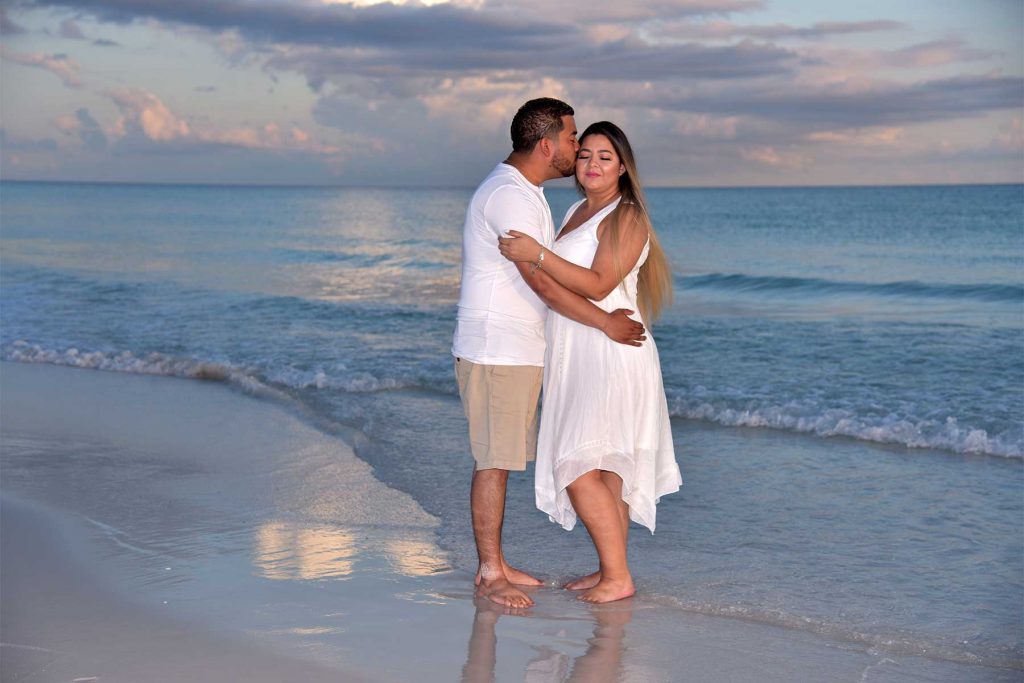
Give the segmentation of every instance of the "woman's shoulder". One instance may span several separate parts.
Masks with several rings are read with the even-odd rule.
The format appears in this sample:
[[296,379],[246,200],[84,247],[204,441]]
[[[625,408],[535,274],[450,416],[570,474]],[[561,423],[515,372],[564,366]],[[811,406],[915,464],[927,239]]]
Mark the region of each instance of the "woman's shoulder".
[[619,225],[625,229],[639,229],[646,234],[648,227],[645,217],[638,204],[631,201],[626,200],[620,202],[618,209]]

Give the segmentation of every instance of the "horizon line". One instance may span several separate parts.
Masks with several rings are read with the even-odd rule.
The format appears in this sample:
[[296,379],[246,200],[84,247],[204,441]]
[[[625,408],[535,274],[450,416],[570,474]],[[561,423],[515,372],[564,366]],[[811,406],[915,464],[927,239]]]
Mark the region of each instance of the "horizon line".
[[[473,190],[477,185],[384,185],[273,183],[238,183],[143,181],[114,181],[35,179],[10,179],[0,178],[0,183],[31,184],[116,186],[221,188],[244,189],[324,189],[427,190]],[[779,189],[905,188],[919,187],[1024,186],[1024,180],[1017,181],[909,183],[866,183],[747,185],[647,185],[644,190],[657,190],[676,189],[680,190]],[[560,189],[555,186],[547,189]],[[570,186],[563,189],[574,189]]]

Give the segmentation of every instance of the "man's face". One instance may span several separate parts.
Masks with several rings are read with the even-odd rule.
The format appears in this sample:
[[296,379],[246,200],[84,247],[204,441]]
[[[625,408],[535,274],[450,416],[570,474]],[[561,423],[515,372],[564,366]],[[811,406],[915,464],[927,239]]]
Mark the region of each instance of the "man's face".
[[551,160],[551,167],[560,175],[557,177],[567,177],[574,174],[576,158],[579,148],[576,125],[573,116],[562,116],[563,127],[558,136],[554,154]]

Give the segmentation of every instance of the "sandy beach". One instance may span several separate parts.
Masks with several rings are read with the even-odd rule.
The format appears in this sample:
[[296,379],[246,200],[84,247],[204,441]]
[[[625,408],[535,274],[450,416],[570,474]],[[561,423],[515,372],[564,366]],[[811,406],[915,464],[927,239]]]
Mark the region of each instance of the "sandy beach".
[[555,586],[534,590],[535,608],[517,615],[472,599],[470,566],[453,566],[435,540],[436,521],[407,495],[382,485],[340,436],[319,432],[283,401],[253,398],[219,383],[8,363],[2,365],[3,492],[2,675],[4,681],[286,681],[290,680],[475,681],[971,681],[1018,680],[1019,672],[890,654],[789,629],[667,608],[644,597],[600,607],[586,607]]

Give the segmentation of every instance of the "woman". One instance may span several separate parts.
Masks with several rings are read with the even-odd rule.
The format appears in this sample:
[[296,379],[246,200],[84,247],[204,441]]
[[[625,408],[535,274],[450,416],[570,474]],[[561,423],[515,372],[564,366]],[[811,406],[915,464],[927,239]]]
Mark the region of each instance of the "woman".
[[[599,571],[566,584],[567,589],[586,590],[579,599],[597,604],[626,598],[636,592],[626,558],[629,519],[655,531],[655,505],[660,497],[677,490],[682,482],[675,457],[657,350],[652,337],[638,348],[612,342],[602,334],[551,311],[548,315],[542,413],[537,452],[536,491],[537,506],[568,531],[580,516],[595,543],[599,559]],[[530,262],[569,289],[592,300],[608,312],[621,307],[641,312],[641,320],[648,327],[671,294],[671,272],[650,223],[630,144],[622,131],[610,122],[591,124],[581,137],[575,172],[577,188],[585,198],[571,206],[550,252],[527,235],[514,231],[498,241],[502,255],[513,261]]]

